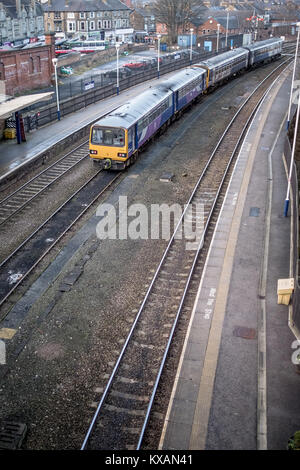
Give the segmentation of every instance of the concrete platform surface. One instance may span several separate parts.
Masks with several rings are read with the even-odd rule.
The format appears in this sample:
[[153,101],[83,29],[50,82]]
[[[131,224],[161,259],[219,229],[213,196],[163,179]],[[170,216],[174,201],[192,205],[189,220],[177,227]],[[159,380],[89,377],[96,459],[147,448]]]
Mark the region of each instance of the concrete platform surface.
[[290,217],[284,217],[284,204],[287,187],[287,179],[282,158],[291,80],[291,72],[286,70],[272,87],[257,112],[240,151],[217,225],[194,307],[187,337],[181,357],[160,443],[160,449],[193,449],[226,450],[285,449],[289,438],[300,426],[300,404],[299,400],[300,380],[291,359],[294,337],[288,326],[288,306],[277,305],[277,279],[289,278],[290,236]]

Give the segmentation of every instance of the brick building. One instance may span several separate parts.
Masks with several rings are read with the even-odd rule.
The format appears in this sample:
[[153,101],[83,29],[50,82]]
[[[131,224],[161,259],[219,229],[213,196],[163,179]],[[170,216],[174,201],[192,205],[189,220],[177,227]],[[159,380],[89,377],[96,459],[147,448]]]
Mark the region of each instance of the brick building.
[[[190,31],[190,27],[194,29],[194,33],[198,36],[208,35],[212,34],[216,34],[218,30],[218,23],[219,25],[219,34],[226,34],[227,24],[227,16],[222,17],[216,16],[212,17],[200,19],[195,19],[189,24],[187,30],[181,33],[186,33]],[[234,16],[228,16],[228,34],[238,34],[241,29],[236,17]]]
[[15,96],[30,90],[46,87],[51,85],[51,80],[53,72],[53,68],[52,59],[55,54],[54,35],[45,35],[46,42],[46,46],[38,46],[33,48],[16,50],[13,49],[0,51],[0,83],[5,85],[5,91],[6,95]]

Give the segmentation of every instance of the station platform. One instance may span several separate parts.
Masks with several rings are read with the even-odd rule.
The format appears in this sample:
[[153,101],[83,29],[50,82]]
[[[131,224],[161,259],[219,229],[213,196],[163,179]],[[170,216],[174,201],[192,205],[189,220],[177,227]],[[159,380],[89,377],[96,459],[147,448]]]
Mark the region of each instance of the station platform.
[[287,112],[291,82],[291,74],[288,70],[272,87],[258,110],[241,148],[218,221],[193,310],[170,401],[159,448],[165,450],[203,450],[233,450],[286,449],[288,440],[300,426],[300,376],[296,372],[291,357],[293,352],[292,345],[295,338],[288,325],[288,307],[277,303],[277,280],[289,278],[290,260],[290,215],[284,218],[284,204],[287,188],[287,175],[283,160],[283,148],[286,131]]
[[[288,307],[277,303],[277,279],[290,278],[290,228],[291,216],[284,217],[284,206],[287,184],[286,168],[283,160],[283,147],[286,134],[287,108],[291,82],[291,73],[289,69],[272,87],[257,112],[243,143],[226,195],[218,221],[193,310],[173,389],[159,446],[163,450],[228,450],[285,449],[289,438],[300,428],[300,378],[291,359],[295,337],[288,326]],[[94,235],[97,217],[93,217],[82,228],[14,307],[1,326],[18,329],[33,304],[46,292],[45,297],[32,313],[42,322],[53,308],[58,323],[64,314],[64,309],[70,309],[70,323],[64,327],[71,341],[79,296],[68,297],[68,308],[54,288],[47,293],[48,286],[60,282],[58,277],[69,261],[79,252],[78,257],[86,260],[82,246]],[[35,158],[38,153],[75,130],[145,89],[142,84],[52,124],[29,135],[27,142],[19,145],[9,142],[1,143],[0,183],[4,174],[31,158]],[[30,410],[30,387],[35,391],[36,383],[31,381],[32,367],[25,354],[18,372],[10,378],[14,391],[16,383],[27,383],[26,407]],[[124,180],[123,187],[108,199],[112,204],[137,181],[136,174]],[[94,274],[80,277],[85,300]],[[31,347],[32,355],[39,351],[40,341],[40,331],[31,333],[38,346]],[[81,316],[89,318],[89,306],[81,305]],[[54,321],[47,321],[43,328],[51,333]],[[19,352],[26,342],[11,346]],[[65,340],[64,347],[73,349],[73,344]],[[42,368],[38,372],[48,385]],[[97,276],[100,263],[93,265]],[[48,414],[39,402],[42,415]],[[7,384],[6,397],[11,395]],[[50,369],[45,368],[47,374],[51,375]]]
[[89,106],[84,109],[62,117],[60,121],[55,121],[32,132],[26,133],[26,142],[22,142],[21,144],[17,144],[16,139],[12,140],[4,140],[0,141],[0,184],[20,166],[24,166],[32,160],[37,158],[47,150],[76,131],[90,124],[113,109],[123,104],[132,98],[143,92],[146,88],[165,80],[171,73],[162,76],[160,79],[154,79],[135,86],[123,91],[118,95],[114,95]]

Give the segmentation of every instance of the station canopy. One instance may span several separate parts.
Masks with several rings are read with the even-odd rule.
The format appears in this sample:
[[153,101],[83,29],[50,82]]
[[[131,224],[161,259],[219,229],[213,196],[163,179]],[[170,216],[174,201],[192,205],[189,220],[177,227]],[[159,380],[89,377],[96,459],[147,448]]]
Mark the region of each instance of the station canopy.
[[47,92],[45,93],[33,94],[19,97],[11,99],[0,104],[0,119],[5,119],[9,117],[13,113],[17,111],[21,111],[22,109],[26,108],[35,103],[42,101],[47,101],[51,99],[54,92]]

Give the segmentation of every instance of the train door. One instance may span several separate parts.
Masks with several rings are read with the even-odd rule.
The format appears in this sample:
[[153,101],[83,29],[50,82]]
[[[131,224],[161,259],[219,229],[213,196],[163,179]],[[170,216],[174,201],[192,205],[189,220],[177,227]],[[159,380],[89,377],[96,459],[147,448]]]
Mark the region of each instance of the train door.
[[138,124],[137,122],[134,126],[134,150],[137,150],[138,148]]
[[179,91],[177,90],[174,94],[174,100],[175,100],[174,104],[175,108],[175,112],[178,111],[178,101]]
[[133,125],[128,131],[128,152],[129,154],[133,153],[136,148],[135,130],[135,128]]

